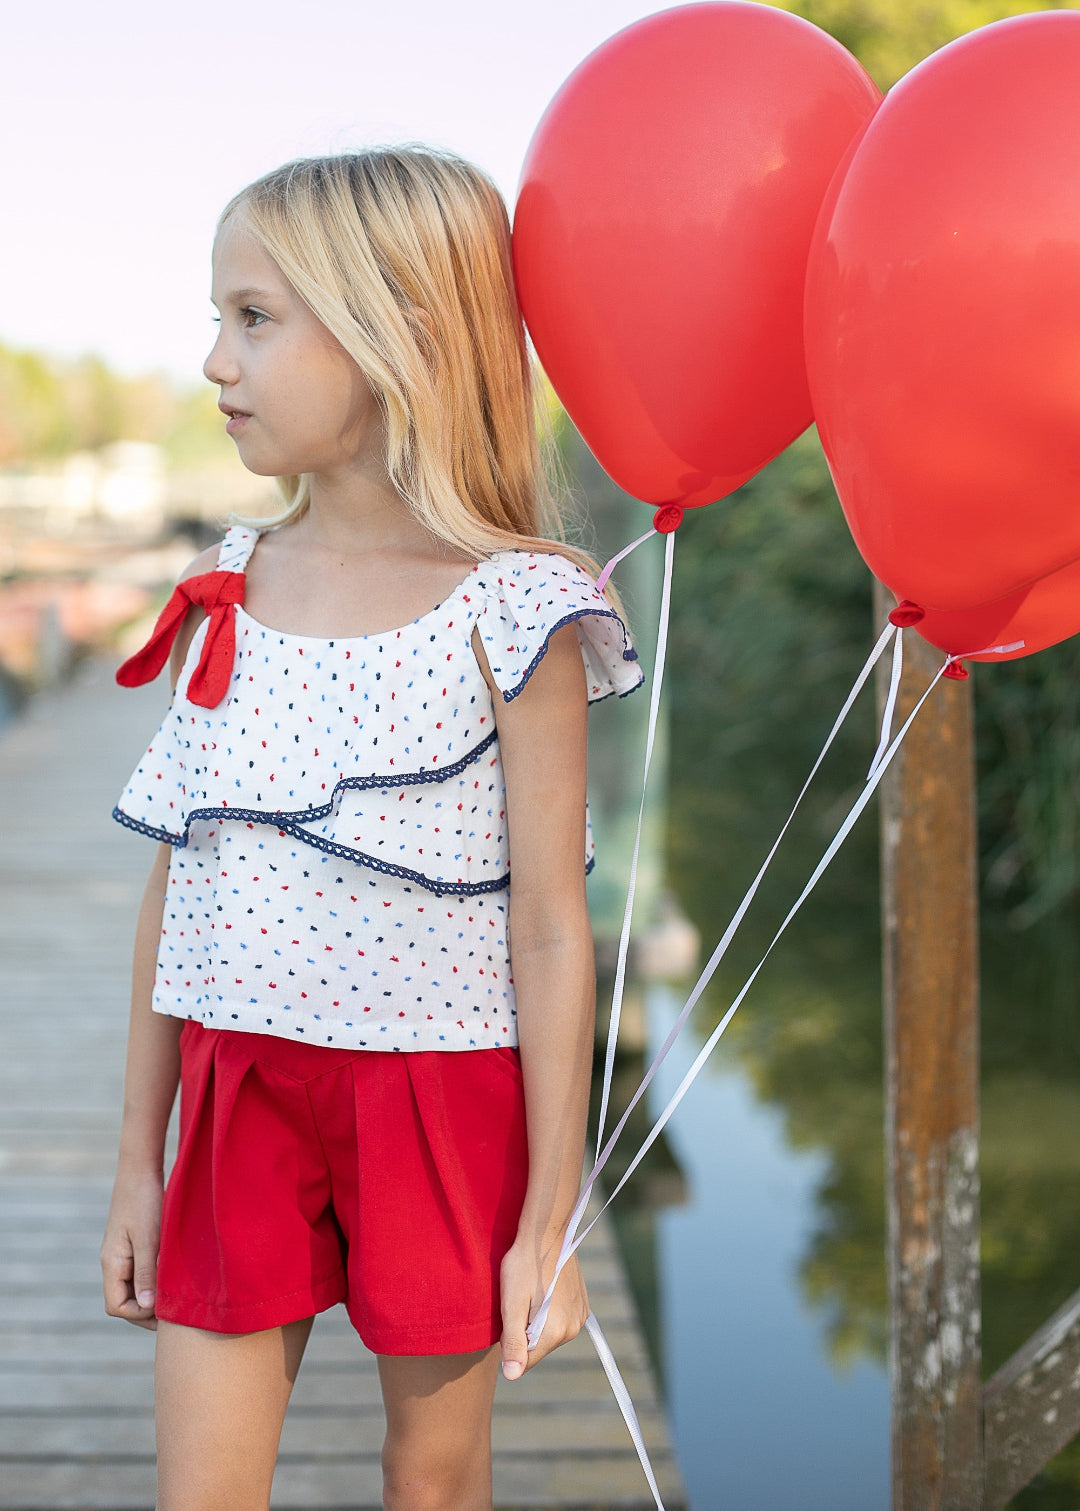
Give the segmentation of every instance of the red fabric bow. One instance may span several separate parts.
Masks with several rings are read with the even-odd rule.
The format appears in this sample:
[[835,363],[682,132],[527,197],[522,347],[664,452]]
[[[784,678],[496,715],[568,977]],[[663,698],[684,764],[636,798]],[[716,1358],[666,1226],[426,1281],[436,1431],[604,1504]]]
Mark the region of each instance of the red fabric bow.
[[180,627],[191,605],[198,605],[208,612],[210,620],[199,661],[190,679],[187,694],[189,701],[204,707],[213,707],[222,701],[228,689],[235,658],[235,616],[231,609],[244,601],[245,573],[219,569],[185,579],[178,584],[162,611],[147,645],[122,664],[116,673],[116,681],[123,686],[138,686],[150,681],[162,670]]

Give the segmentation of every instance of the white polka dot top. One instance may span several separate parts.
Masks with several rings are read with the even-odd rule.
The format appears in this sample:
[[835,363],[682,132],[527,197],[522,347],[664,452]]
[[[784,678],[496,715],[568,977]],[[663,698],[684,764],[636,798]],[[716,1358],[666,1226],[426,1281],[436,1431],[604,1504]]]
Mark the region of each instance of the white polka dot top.
[[[118,822],[173,845],[153,993],[154,1010],[228,1028],[354,1048],[393,1050],[465,1050],[517,1043],[507,929],[510,868],[505,817],[505,791],[491,695],[469,643],[476,626],[504,701],[520,695],[557,628],[575,622],[592,700],[633,691],[644,680],[623,624],[583,570],[559,555],[506,550],[476,565],[442,603],[401,630],[329,640],[271,631],[235,604],[235,657],[227,693],[215,707],[202,707],[186,697],[210,621],[203,619],[194,635],[168,713],[113,812]],[[233,526],[219,549],[218,570],[243,572],[260,532]]]

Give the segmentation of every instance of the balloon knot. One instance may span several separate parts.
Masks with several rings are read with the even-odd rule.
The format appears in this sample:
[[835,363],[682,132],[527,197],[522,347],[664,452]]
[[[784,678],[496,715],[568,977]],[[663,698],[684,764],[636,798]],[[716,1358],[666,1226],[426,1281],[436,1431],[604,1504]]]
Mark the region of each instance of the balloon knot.
[[954,660],[950,659],[946,664],[943,673],[944,677],[954,680],[965,680],[969,677],[969,673],[960,660]]
[[910,627],[919,623],[925,616],[925,611],[911,600],[904,599],[897,606],[888,616],[890,623],[901,628]]
[[653,528],[659,533],[666,534],[674,532],[682,522],[684,515],[682,506],[675,504],[665,504],[658,507],[655,512],[653,522]]

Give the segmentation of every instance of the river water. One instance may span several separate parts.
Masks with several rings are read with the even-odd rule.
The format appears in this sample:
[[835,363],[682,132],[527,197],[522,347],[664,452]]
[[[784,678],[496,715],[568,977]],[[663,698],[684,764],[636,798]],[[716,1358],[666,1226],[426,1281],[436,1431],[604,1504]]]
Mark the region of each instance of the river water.
[[[782,1113],[759,1102],[746,1076],[722,1060],[722,1044],[715,1069],[711,1064],[691,1089],[671,1125],[670,1143],[688,1181],[689,1203],[658,1212],[655,1236],[661,1307],[663,1363],[672,1426],[693,1510],[772,1511],[794,1504],[802,1511],[886,1511],[888,1504],[888,1388],[880,1362],[860,1359],[841,1370],[830,1360],[826,1319],[807,1302],[799,1283],[799,1268],[816,1221],[816,1199],[830,1167],[822,1151],[794,1151],[787,1141]],[[649,994],[649,1031],[655,1052],[682,1003],[669,990],[655,987]],[[678,1045],[654,1083],[658,1111],[694,1058],[690,1045]]]
[[[876,810],[869,809],[753,987],[709,1065],[668,1126],[664,1165],[642,1168],[612,1209],[659,1370],[694,1511],[886,1511],[889,1501],[883,1062]],[[690,514],[678,533],[657,806],[651,820],[653,865],[701,935],[703,959],[712,950],[789,810],[874,636],[869,578],[846,531],[817,441],[810,432],[729,500]],[[981,1169],[983,1371],[991,1376],[1080,1285],[1080,636],[1033,657],[975,671],[981,883]],[[652,1100],[654,1113],[753,968],[862,785],[878,733],[870,690],[856,706]],[[629,851],[625,825],[636,817],[642,736],[632,705],[594,715],[596,780],[614,792],[597,848]],[[1010,1511],[1079,1511],[1080,1438],[1015,1498]],[[660,560],[654,542],[628,559],[638,576],[619,574],[646,667],[655,624]],[[655,1045],[682,1000],[676,988],[647,990],[648,1039]],[[611,551],[644,529],[625,500],[612,502]],[[603,482],[580,466],[591,497],[603,498]],[[619,1074],[626,1096],[640,1077],[628,1063]],[[622,903],[597,894],[617,921]]]
[[[684,1201],[663,1205],[678,1183],[653,1180],[662,1200],[613,1209],[658,1365],[693,1511],[887,1511],[890,1502],[881,1009],[876,916],[876,825],[870,815],[754,987],[700,1078],[667,1126],[667,1156],[681,1170]],[[990,1375],[1080,1286],[1080,1068],[1078,1064],[1076,930],[1067,908],[1026,929],[1009,931],[992,912],[983,916],[982,1151],[983,1373]],[[757,923],[748,918],[745,938],[650,1089],[650,1113],[657,1115],[768,940],[779,894],[797,872],[808,873],[825,841],[819,828],[801,840]],[[695,912],[706,954],[723,928],[744,879],[719,875],[707,825],[689,825],[705,860],[674,869],[684,907]],[[1075,1511],[1080,1504],[1080,1439],[1058,1456],[1012,1503],[1013,1511]],[[655,1051],[686,997],[656,984],[645,992],[649,1047]],[[699,815],[709,796],[699,791],[692,805]]]

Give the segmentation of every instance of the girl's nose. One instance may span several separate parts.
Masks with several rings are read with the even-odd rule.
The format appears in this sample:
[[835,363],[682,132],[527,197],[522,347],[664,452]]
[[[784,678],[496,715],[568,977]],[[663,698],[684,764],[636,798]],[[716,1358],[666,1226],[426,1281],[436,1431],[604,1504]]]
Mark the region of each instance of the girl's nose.
[[203,372],[208,381],[220,385],[225,385],[236,381],[237,376],[236,365],[229,355],[223,337],[223,332],[219,330],[217,337],[203,365]]

